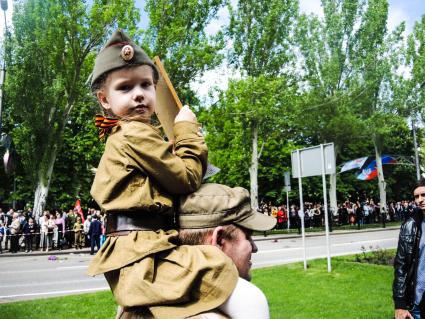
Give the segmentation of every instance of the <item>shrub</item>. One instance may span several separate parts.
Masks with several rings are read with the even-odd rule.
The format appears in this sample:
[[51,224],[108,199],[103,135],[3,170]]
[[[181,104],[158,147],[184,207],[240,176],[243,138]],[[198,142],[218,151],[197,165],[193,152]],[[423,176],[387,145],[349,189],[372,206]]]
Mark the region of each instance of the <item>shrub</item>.
[[367,252],[365,247],[363,246],[361,247],[362,253],[360,254],[356,254],[355,257],[356,262],[383,265],[392,265],[394,264],[395,252],[392,250],[388,250],[381,248],[378,246],[375,247],[369,246],[370,252]]

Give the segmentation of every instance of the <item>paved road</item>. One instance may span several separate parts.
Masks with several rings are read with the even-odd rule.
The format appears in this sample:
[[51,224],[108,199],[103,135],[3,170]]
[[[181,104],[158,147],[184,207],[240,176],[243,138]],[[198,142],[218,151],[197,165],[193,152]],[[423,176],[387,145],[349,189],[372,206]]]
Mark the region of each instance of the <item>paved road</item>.
[[92,256],[88,254],[67,254],[65,255],[57,255],[58,260],[52,261],[48,260],[48,256],[29,256],[19,257],[17,256],[0,258],[0,303],[21,300],[43,298],[72,294],[76,294],[109,289],[107,284],[103,276],[91,277],[84,275]]
[[[332,256],[355,254],[361,252],[363,247],[368,251],[377,247],[387,249],[392,248],[396,248],[398,239],[399,229],[391,229],[393,230],[372,231],[355,233],[331,234],[330,241],[331,246],[330,251]],[[262,241],[256,241],[258,248],[258,252],[252,256],[253,268],[257,268],[302,261],[303,259],[303,251],[301,238],[293,238],[291,239],[282,239]],[[324,235],[322,236],[306,237],[306,256],[307,260],[311,259],[324,258],[327,256],[326,243],[326,239]]]
[[[55,261],[48,260],[48,256],[17,256],[0,258],[0,303],[22,300],[45,298],[56,296],[92,292],[109,289],[103,276],[89,277],[84,274],[92,257],[88,254],[79,254],[58,255]],[[258,253],[253,255],[253,267],[257,268],[303,260],[303,252],[300,238],[279,238],[271,236],[264,240],[255,241],[259,249]],[[331,252],[333,256],[338,255],[351,254],[360,252],[362,246],[367,248],[371,247],[392,248],[396,247],[399,229],[394,230],[376,231],[369,232],[331,235]],[[326,256],[325,236],[315,236],[306,238],[306,249],[307,260]]]

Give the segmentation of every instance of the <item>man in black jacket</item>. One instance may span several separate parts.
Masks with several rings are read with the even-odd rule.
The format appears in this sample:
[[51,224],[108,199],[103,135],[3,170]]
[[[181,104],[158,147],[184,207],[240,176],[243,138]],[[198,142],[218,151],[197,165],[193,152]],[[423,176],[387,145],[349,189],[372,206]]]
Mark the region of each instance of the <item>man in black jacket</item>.
[[407,318],[414,319],[425,319],[425,300],[424,296],[425,286],[425,236],[421,236],[425,229],[425,222],[424,218],[425,210],[425,178],[421,178],[418,182],[414,190],[414,195],[416,206],[417,206],[411,217],[406,220],[401,227],[396,257],[394,262],[395,274],[393,285],[393,298],[395,306],[395,319],[403,319]]
[[100,236],[102,233],[102,227],[97,215],[93,215],[93,219],[90,225],[89,232],[90,239],[91,243],[91,250],[90,254],[93,255],[94,253],[94,249],[95,243],[98,251],[100,248]]

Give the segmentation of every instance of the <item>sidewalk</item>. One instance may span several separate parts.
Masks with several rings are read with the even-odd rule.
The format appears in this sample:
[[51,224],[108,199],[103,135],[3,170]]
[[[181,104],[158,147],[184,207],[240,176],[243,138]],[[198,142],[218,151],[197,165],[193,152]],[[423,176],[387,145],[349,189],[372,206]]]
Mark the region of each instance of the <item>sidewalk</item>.
[[88,246],[87,248],[79,249],[72,248],[68,249],[58,250],[49,250],[48,252],[44,251],[34,250],[31,252],[25,253],[27,252],[21,251],[17,253],[10,253],[9,251],[5,252],[4,249],[2,254],[0,254],[0,258],[3,257],[18,257],[39,256],[54,256],[58,255],[79,254],[88,254],[90,253],[90,249]]
[[[385,228],[368,228],[357,230],[358,229],[346,230],[334,230],[329,234],[331,235],[352,234],[356,233],[373,232],[379,231],[398,230],[400,229],[400,226],[389,226]],[[300,238],[302,236],[297,233],[292,233],[290,234],[268,234],[267,236],[261,235],[257,235],[253,236],[254,241],[260,241],[271,240],[296,238]],[[318,231],[316,232],[306,232],[305,235],[307,237],[312,237],[325,236],[325,231]]]
[[[10,253],[9,251],[1,253],[0,257],[16,257],[39,256],[53,256],[57,255],[78,254],[90,254],[90,249],[88,246],[87,248],[79,249],[78,250],[74,248],[61,250],[50,250],[49,252],[43,251],[33,251],[28,253],[22,252],[14,253]],[[348,230],[335,230],[329,233],[331,235],[337,235],[355,233],[372,232],[381,231],[396,230],[400,229],[400,226],[389,226],[385,228],[369,228],[357,230],[358,229]],[[257,235],[253,236],[253,240],[258,241],[275,240],[282,239],[299,238],[302,236],[296,233],[292,233],[290,234],[268,234],[267,236],[261,235]],[[325,231],[320,231],[316,232],[306,232],[306,237],[312,237],[325,236]]]

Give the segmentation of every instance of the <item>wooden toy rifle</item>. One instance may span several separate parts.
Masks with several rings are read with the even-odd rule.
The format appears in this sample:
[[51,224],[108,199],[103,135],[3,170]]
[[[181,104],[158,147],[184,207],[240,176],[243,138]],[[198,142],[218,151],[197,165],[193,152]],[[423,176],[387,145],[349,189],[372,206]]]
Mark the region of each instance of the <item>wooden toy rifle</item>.
[[[179,111],[183,106],[173,86],[163,65],[158,56],[154,57],[154,62],[159,72],[160,77],[156,89],[156,96],[157,100],[156,107],[156,114],[163,130],[169,141],[174,141],[175,139],[173,132],[174,120]],[[208,163],[207,170],[205,174],[204,179],[216,174],[221,170],[210,163]]]

